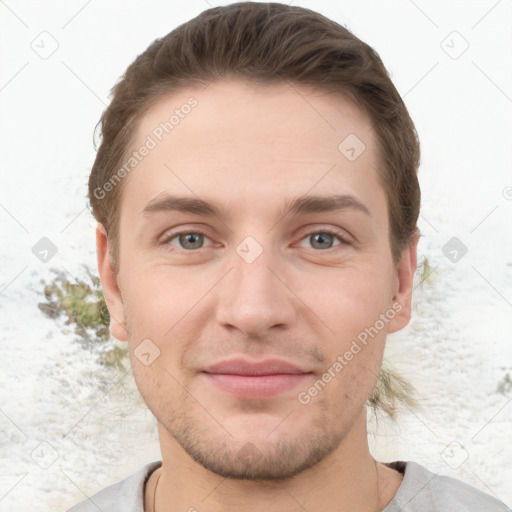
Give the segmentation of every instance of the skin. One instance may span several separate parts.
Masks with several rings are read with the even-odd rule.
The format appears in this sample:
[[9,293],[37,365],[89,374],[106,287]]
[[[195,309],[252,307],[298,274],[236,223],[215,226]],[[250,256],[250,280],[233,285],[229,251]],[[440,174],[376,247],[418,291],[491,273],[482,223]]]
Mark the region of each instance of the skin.
[[[145,510],[154,510],[153,495],[157,477],[156,511],[196,510],[203,512],[230,511],[381,511],[396,493],[403,476],[372,458],[367,445],[366,403],[374,388],[381,365],[386,335],[404,327],[409,322],[412,282],[416,264],[416,237],[396,265],[391,254],[386,196],[379,177],[379,154],[369,118],[344,96],[324,93],[283,83],[269,87],[226,78],[201,89],[192,88],[163,97],[144,115],[137,128],[134,147],[139,147],[156,126],[194,95],[199,104],[124,179],[120,211],[120,266],[117,273],[109,260],[107,235],[100,224],[97,230],[98,263],[114,336],[129,343],[135,381],[148,406],[157,419],[163,466],[151,475],[145,493]],[[211,385],[201,371],[209,365],[236,354],[257,361],[271,356],[284,359],[311,373],[294,388],[267,399],[238,398]],[[402,306],[399,313],[306,405],[297,400],[298,393],[309,389],[348,348],[360,332],[373,325],[393,304]],[[330,211],[295,214],[287,210],[290,201],[305,196],[323,196],[351,195],[368,208],[368,213],[353,207]],[[218,216],[169,210],[143,213],[145,207],[169,194],[213,202],[225,210]],[[349,134],[356,134],[367,148],[355,161],[349,161],[337,148]],[[248,264],[235,250],[248,235],[263,249],[256,261]],[[147,367],[133,353],[143,339],[150,339],[161,354]],[[203,247],[185,250],[176,232],[199,233],[204,232]],[[338,235],[319,239],[313,235],[334,229]],[[253,461],[238,457],[249,450]]]

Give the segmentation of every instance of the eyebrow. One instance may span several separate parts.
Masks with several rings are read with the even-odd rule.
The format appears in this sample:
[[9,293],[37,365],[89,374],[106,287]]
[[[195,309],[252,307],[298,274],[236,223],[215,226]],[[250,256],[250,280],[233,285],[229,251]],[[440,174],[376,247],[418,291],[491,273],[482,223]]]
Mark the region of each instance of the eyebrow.
[[[355,196],[349,195],[331,195],[329,196],[305,196],[286,201],[284,211],[296,215],[300,215],[350,209],[356,210],[371,216],[370,210],[360,201]],[[148,203],[142,211],[143,215],[159,212],[173,211],[196,214],[206,216],[215,216],[221,218],[226,218],[229,214],[229,209],[220,206],[214,203],[197,198],[167,195],[165,196],[156,198]]]
[[348,209],[353,209],[364,213],[369,216],[371,216],[370,210],[358,199],[352,195],[344,194],[346,195],[314,196],[306,196],[300,197],[290,202],[286,202],[286,210],[293,214],[303,214],[325,212]]
[[142,211],[141,214],[147,214],[155,212],[177,211],[178,212],[190,213],[207,216],[227,217],[228,210],[213,203],[202,200],[198,198],[186,197],[181,197],[169,195],[165,195],[164,197],[158,197],[148,203]]

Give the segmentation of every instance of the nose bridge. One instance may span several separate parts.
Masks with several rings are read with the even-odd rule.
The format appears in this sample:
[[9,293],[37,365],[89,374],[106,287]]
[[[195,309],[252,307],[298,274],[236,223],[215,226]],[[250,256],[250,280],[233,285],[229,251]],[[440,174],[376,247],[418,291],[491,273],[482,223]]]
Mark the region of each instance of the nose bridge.
[[289,326],[295,318],[295,311],[291,295],[281,281],[275,276],[276,270],[279,266],[277,256],[268,242],[265,247],[252,237],[246,237],[237,247],[231,259],[232,270],[221,291],[217,315],[218,321],[224,325],[229,325],[240,330],[246,335],[256,336],[273,327],[281,327]]

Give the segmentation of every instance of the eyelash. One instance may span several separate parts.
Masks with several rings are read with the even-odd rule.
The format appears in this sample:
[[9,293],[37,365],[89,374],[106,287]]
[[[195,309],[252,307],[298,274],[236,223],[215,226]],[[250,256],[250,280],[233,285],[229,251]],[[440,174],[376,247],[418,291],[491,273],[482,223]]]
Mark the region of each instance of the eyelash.
[[[320,252],[326,252],[340,247],[349,244],[348,240],[343,235],[336,231],[332,229],[326,228],[327,229],[318,230],[310,232],[300,239],[300,243],[301,242],[311,236],[317,234],[325,234],[332,235],[340,241],[340,244],[334,246],[327,249],[321,249],[315,250],[313,247],[313,250]],[[209,239],[206,233],[200,230],[189,230],[172,233],[170,234],[161,241],[162,245],[168,246],[171,241],[181,236],[190,234],[201,235]],[[204,247],[200,247],[199,249],[191,249],[189,250],[181,248],[177,249],[190,253],[196,252],[200,249],[204,249]]]

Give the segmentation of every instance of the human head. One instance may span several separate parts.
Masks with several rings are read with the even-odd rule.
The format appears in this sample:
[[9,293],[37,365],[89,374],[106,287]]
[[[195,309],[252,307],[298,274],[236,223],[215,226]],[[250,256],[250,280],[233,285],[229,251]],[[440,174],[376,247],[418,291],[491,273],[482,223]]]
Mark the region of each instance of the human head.
[[[185,79],[171,90],[163,78],[159,95],[151,94],[136,120],[117,121],[119,132],[131,137],[128,152],[144,145],[148,135],[173,111],[177,120],[171,136],[162,139],[141,161],[117,185],[107,180],[113,193],[123,190],[117,205],[120,256],[114,269],[107,256],[107,235],[98,230],[99,266],[106,299],[113,318],[113,335],[129,342],[135,380],[147,404],[160,423],[161,442],[177,450],[177,442],[190,457],[223,476],[267,478],[296,474],[326,457],[347,435],[353,450],[361,446],[365,404],[375,386],[382,359],[385,336],[408,323],[416,247],[405,238],[396,248],[390,242],[390,208],[382,168],[388,157],[383,156],[377,123],[349,84],[343,91],[327,83],[308,82],[309,66],[302,55],[294,64],[303,67],[298,79],[284,73],[264,75],[257,61],[248,65],[248,74],[220,66],[217,52],[202,57],[223,35],[206,29],[202,49],[196,35],[190,36],[209,75]],[[207,381],[211,364],[234,354],[260,360],[265,357],[285,358],[303,369],[306,381],[329,374],[334,381],[312,403],[299,402],[286,394],[270,401],[245,399],[238,401],[216,393]],[[345,225],[341,246],[329,251],[307,247],[306,228],[313,224]],[[187,251],[172,244],[177,225],[200,223],[199,247]],[[140,65],[142,76],[146,67],[159,76],[167,76],[168,69],[158,61],[169,49],[157,45]],[[246,441],[259,447],[263,460],[249,469],[236,455]],[[337,147],[350,133],[366,146],[353,161]],[[236,249],[248,234],[259,252],[250,262]],[[268,6],[241,4],[241,13],[254,8],[264,17]],[[262,32],[260,22],[250,19],[255,45]],[[366,328],[372,343],[350,344]],[[146,366],[136,352],[159,356]],[[261,436],[282,419],[281,428],[267,439]],[[236,14],[224,30],[244,25]],[[282,66],[282,55],[274,53],[274,72]],[[251,32],[247,26],[242,44],[251,47]],[[292,406],[292,420],[285,421],[283,406]],[[126,93],[123,110],[137,95]],[[204,397],[209,408],[201,407],[196,397]],[[108,246],[113,246],[112,226],[104,225],[110,231]],[[388,121],[392,109],[389,102],[384,109]],[[203,237],[213,243],[202,251]],[[304,37],[311,32],[311,22],[302,31]],[[293,28],[288,35],[294,53]],[[277,457],[283,465],[268,466]],[[115,141],[104,150],[114,152]],[[322,234],[319,244],[331,240]],[[267,35],[270,45],[278,36]],[[219,74],[214,77],[207,63]]]
[[101,118],[101,141],[89,180],[89,197],[94,216],[105,228],[109,238],[112,261],[117,268],[120,263],[119,246],[119,206],[126,177],[134,166],[126,166],[133,151],[133,138],[138,121],[150,107],[167,94],[198,84],[206,85],[224,76],[237,76],[258,84],[282,82],[310,86],[326,92],[340,92],[353,100],[372,120],[380,151],[379,173],[388,199],[389,237],[393,257],[397,262],[402,249],[416,236],[420,202],[420,191],[417,176],[419,161],[419,145],[413,123],[402,100],[377,53],[345,28],[317,13],[301,7],[272,3],[243,2],[208,10],[152,43],[146,51],[137,57],[114,88],[112,101]]

